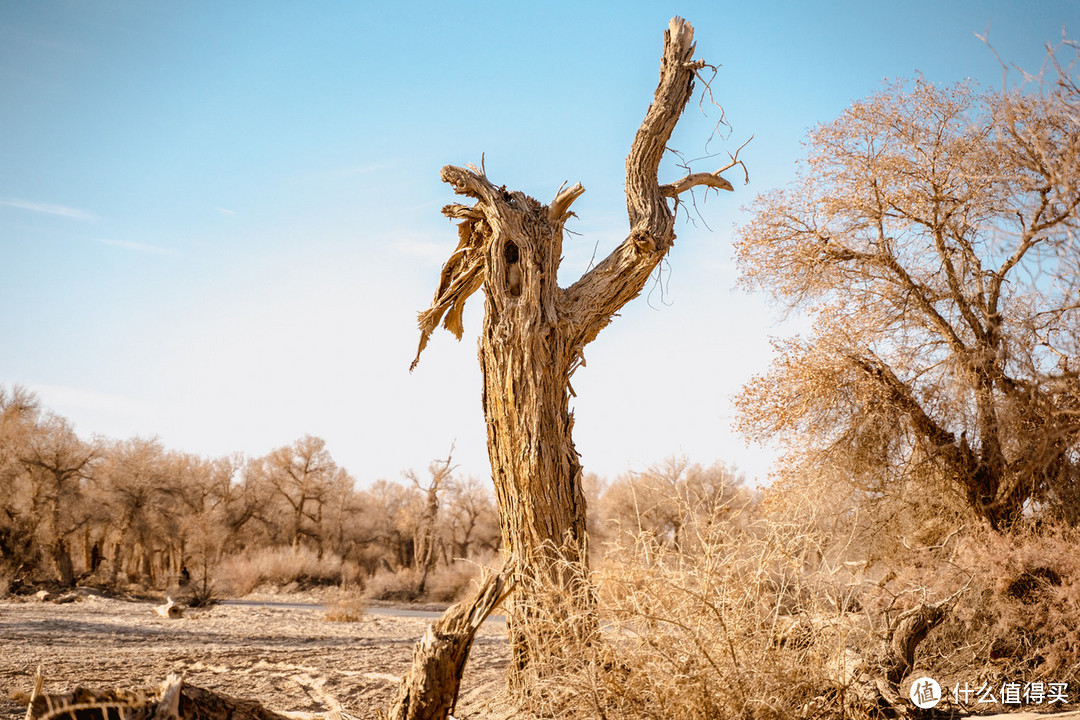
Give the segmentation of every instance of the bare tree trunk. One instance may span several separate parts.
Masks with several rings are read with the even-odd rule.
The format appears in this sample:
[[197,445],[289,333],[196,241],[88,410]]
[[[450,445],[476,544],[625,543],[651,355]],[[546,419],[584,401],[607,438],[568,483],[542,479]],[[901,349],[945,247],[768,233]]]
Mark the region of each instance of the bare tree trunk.
[[51,554],[54,561],[59,582],[65,587],[74,587],[75,583],[74,576],[74,568],[66,538],[58,537],[53,542],[51,548]]
[[438,542],[436,535],[436,526],[439,508],[439,491],[443,481],[449,478],[454,469],[452,462],[453,446],[445,461],[434,462],[429,465],[431,480],[426,488],[422,486],[416,476],[411,471],[407,474],[417,489],[425,494],[424,508],[418,521],[414,535],[414,568],[419,574],[416,593],[420,595],[424,593],[428,576],[437,558],[435,553]]
[[417,359],[439,322],[460,338],[464,301],[483,284],[486,300],[480,350],[489,454],[501,520],[502,542],[517,585],[508,613],[517,675],[534,659],[550,655],[559,646],[536,632],[532,617],[545,616],[548,627],[562,615],[575,620],[564,631],[588,634],[592,602],[588,579],[588,550],[582,470],[572,438],[573,418],[569,408],[570,377],[584,361],[583,349],[610,322],[613,315],[638,294],[674,242],[674,213],[667,201],[696,186],[733,189],[719,173],[739,163],[735,160],[717,172],[689,175],[672,184],[660,186],[656,173],[671,133],[692,93],[694,77],[705,62],[693,60],[693,28],[677,17],[666,32],[659,85],[626,161],[626,196],[631,233],[623,243],[570,287],[563,289],[556,284],[565,224],[571,214],[568,207],[585,191],[580,184],[560,191],[549,205],[491,183],[482,169],[444,166],[440,177],[475,204],[445,206],[444,215],[460,220],[458,248],[443,267],[440,285],[430,308],[420,315],[421,339]]
[[144,582],[150,587],[155,587],[155,576],[153,564],[153,548],[146,542],[140,544],[140,571],[142,578],[142,582]]

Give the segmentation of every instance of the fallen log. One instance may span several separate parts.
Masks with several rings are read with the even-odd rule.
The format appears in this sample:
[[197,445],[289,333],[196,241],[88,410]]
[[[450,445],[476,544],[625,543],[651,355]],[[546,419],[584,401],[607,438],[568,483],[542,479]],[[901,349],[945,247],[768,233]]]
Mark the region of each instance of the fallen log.
[[291,720],[285,716],[266,709],[257,701],[235,698],[187,684],[180,675],[173,674],[155,690],[130,691],[115,689],[97,691],[79,687],[70,692],[61,694],[42,694],[44,682],[38,669],[25,720]]
[[174,601],[171,597],[167,597],[167,603],[155,607],[155,612],[163,618],[172,619],[177,619],[183,617],[183,609],[178,605]]

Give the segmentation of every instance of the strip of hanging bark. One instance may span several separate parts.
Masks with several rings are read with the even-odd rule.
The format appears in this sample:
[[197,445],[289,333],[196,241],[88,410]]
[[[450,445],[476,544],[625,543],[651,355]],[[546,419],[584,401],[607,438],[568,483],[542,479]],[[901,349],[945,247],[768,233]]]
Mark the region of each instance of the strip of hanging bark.
[[79,687],[68,693],[52,695],[42,694],[43,680],[39,669],[34,681],[34,689],[25,720],[290,720],[285,716],[268,710],[256,701],[235,698],[198,687],[185,684],[181,676],[173,674],[156,690],[135,691],[114,689],[97,691]]
[[412,667],[402,681],[396,698],[389,712],[389,720],[446,720],[454,710],[459,690],[462,674],[475,633],[492,612],[509,593],[510,570],[506,568],[501,573],[487,573],[471,602],[454,604],[437,620],[430,625],[425,635],[415,646]]

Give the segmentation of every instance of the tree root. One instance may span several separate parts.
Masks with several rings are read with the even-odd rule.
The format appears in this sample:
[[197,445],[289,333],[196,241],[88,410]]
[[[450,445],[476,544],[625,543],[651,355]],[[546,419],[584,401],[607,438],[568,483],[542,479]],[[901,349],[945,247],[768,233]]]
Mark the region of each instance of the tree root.
[[900,690],[899,683],[913,670],[917,647],[937,625],[945,619],[952,597],[936,604],[921,604],[900,614],[891,628],[880,651],[864,656],[847,647],[835,659],[831,669],[832,680],[864,707],[877,709],[888,717],[910,717],[912,707]]

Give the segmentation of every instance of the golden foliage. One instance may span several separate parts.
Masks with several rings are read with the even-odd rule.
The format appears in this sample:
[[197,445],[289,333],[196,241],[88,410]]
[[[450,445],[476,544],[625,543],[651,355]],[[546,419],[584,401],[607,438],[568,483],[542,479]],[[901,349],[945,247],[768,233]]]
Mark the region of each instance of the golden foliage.
[[962,494],[974,511],[999,528],[1016,520],[1026,503],[1048,499],[1061,484],[1075,483],[1080,435],[1080,196],[1080,120],[1075,112],[1077,95],[1066,88],[1044,88],[1042,92],[979,92],[969,83],[941,88],[919,77],[910,83],[895,83],[809,133],[809,154],[792,186],[756,198],[751,221],[740,229],[737,248],[745,285],[767,291],[791,309],[805,310],[816,320],[809,336],[777,343],[777,358],[769,372],[750,381],[738,401],[741,429],[757,439],[779,438],[813,468],[842,467],[861,487],[884,489],[917,477],[936,477],[940,488]]

